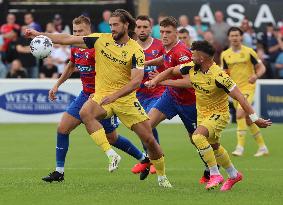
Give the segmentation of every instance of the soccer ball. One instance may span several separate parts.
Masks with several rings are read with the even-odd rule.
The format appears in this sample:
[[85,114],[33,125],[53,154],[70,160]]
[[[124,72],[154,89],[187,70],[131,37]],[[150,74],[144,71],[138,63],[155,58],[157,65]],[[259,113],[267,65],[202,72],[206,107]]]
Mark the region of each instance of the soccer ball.
[[31,53],[37,58],[41,59],[45,58],[49,56],[52,50],[53,46],[53,44],[50,38],[49,38],[46,36],[40,35],[36,37],[31,41],[30,46]]

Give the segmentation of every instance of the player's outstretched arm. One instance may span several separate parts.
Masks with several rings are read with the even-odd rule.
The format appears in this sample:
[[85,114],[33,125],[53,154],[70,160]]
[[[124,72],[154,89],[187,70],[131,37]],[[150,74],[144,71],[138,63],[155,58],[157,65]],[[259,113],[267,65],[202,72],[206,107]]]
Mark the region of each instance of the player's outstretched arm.
[[73,45],[86,48],[86,46],[83,38],[85,37],[81,36],[76,36],[67,34],[59,33],[61,34],[45,33],[39,32],[35,30],[31,29],[26,29],[25,32],[25,37],[28,38],[35,38],[36,36],[43,35],[49,37],[52,41],[52,42],[56,44],[67,45]]
[[61,85],[62,84],[68,79],[69,79],[69,78],[75,70],[75,64],[73,62],[69,61],[67,65],[65,67],[62,74],[55,85],[59,88]]
[[145,66],[162,66],[163,64],[163,56],[161,56],[159,57],[145,62]]
[[244,111],[248,114],[252,122],[256,124],[260,127],[263,128],[267,128],[265,127],[271,126],[272,122],[271,123],[270,119],[266,120],[258,117],[257,115],[250,104],[249,104],[247,100],[238,88],[236,85],[230,92],[229,95],[236,100],[237,100],[242,107]]
[[75,69],[75,64],[70,61],[65,67],[63,72],[59,79],[58,79],[56,83],[50,91],[49,89],[49,98],[52,102],[53,101],[57,99],[56,94],[58,90],[62,83],[63,84],[68,78],[69,80],[69,78],[74,71]]
[[164,71],[160,73],[152,79],[149,81],[145,82],[145,85],[150,88],[153,88],[161,82],[166,80],[172,77],[173,76],[178,75],[182,75],[180,69],[180,67],[178,66],[174,67],[172,67],[167,69]]
[[183,78],[182,79],[172,80],[165,80],[159,83],[160,85],[167,86],[175,87],[180,88],[188,88],[192,87],[192,86],[189,75],[183,75]]
[[124,86],[119,90],[112,94],[103,98],[100,104],[103,105],[105,105],[113,102],[119,98],[123,97],[131,93],[137,89],[140,85],[142,81],[144,74],[144,70],[142,69],[132,69],[131,72],[131,81]]

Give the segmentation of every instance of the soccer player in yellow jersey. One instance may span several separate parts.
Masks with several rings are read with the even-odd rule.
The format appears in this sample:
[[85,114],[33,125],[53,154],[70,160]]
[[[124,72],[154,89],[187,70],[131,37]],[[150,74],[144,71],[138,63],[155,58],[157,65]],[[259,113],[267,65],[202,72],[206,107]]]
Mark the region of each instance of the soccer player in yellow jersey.
[[[263,63],[261,62],[256,53],[253,49],[242,45],[243,32],[240,28],[236,27],[231,27],[228,31],[227,35],[230,42],[230,48],[221,53],[221,61],[222,67],[230,76],[240,90],[247,99],[250,105],[253,103],[256,84],[256,80],[264,74],[266,69]],[[237,140],[238,142],[235,151],[232,152],[233,155],[238,156],[242,156],[244,151],[245,139],[247,127],[248,124],[251,133],[259,147],[257,153],[253,156],[258,157],[268,155],[268,150],[266,146],[262,135],[258,126],[249,119],[248,115],[239,104],[235,99],[233,103],[236,110],[237,128]]]
[[229,122],[229,118],[228,95],[239,102],[242,107],[249,116],[251,120],[260,127],[266,127],[272,124],[269,120],[265,120],[257,116],[253,109],[234,82],[220,67],[215,64],[213,58],[215,51],[212,45],[205,41],[194,41],[191,48],[193,52],[193,62],[170,68],[159,74],[153,79],[145,84],[149,87],[154,87],[161,82],[175,75],[179,76],[184,75],[190,76],[189,77],[188,81],[179,81],[178,84],[182,83],[184,87],[192,87],[195,89],[196,97],[197,117],[198,124],[197,128],[193,134],[192,139],[208,166],[210,171],[210,179],[207,184],[205,189],[212,189],[220,185],[224,180],[217,167],[217,164],[224,168],[227,172],[229,176],[221,188],[221,191],[225,191],[230,190],[235,183],[242,180],[242,174],[236,170],[231,161],[227,152],[221,144],[220,146],[220,136],[221,132]]
[[[93,97],[84,104],[80,112],[81,118],[85,125],[88,132],[94,141],[110,156],[111,168],[116,169],[121,158],[111,147],[106,137],[104,129],[98,120],[109,118],[113,115],[116,114],[125,126],[131,129],[138,135],[148,151],[149,156],[156,169],[159,185],[163,187],[172,187],[165,174],[165,166],[163,154],[161,148],[154,138],[149,122],[149,118],[140,104],[137,99],[135,90],[139,87],[143,78],[144,68],[144,54],[142,49],[137,42],[130,38],[129,34],[133,32],[136,24],[134,19],[126,10],[118,9],[112,13],[109,22],[112,34],[97,34],[95,33],[85,37],[76,36],[65,34],[43,34],[51,38],[54,43],[69,45],[74,45],[91,48],[95,48],[96,70],[95,82],[96,84],[96,91]],[[26,37],[32,37],[42,34],[30,29],[25,32]]]

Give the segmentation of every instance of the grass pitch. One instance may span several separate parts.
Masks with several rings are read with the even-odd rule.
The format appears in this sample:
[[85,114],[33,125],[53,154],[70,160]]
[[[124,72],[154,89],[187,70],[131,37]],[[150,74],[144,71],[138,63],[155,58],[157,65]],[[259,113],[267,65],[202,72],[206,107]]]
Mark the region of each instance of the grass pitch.
[[[13,125],[0,125],[0,205],[7,205],[85,205],[92,205],[133,204],[137,205],[144,204],[158,205],[173,204],[215,204],[219,205],[226,204],[242,204],[268,204],[277,205],[282,204],[283,186],[283,170],[282,149],[283,139],[282,134],[283,128],[282,124],[275,124],[267,129],[261,129],[271,154],[267,157],[258,158],[252,157],[258,148],[253,139],[247,135],[247,143],[244,156],[240,158],[231,157],[234,164],[244,175],[244,180],[235,186],[233,190],[224,194],[218,190],[206,191],[203,185],[198,184],[199,178],[202,174],[203,166],[194,148],[189,142],[184,128],[180,125],[159,125],[159,132],[162,147],[165,153],[167,175],[174,187],[173,189],[165,189],[158,187],[156,176],[151,174],[145,181],[139,181],[139,175],[135,175],[130,172],[131,168],[137,161],[118,150],[122,157],[118,171],[109,174],[107,170],[107,160],[105,156],[88,136],[82,125],[71,134],[69,152],[67,156],[64,182],[51,184],[43,182],[41,178],[53,170],[55,166],[56,124],[15,124]],[[229,125],[223,133],[222,143],[229,152],[233,151],[236,143],[235,125]],[[118,131],[123,135],[128,137],[141,148],[139,141],[133,133],[121,125]],[[228,175],[222,171],[225,177]]]

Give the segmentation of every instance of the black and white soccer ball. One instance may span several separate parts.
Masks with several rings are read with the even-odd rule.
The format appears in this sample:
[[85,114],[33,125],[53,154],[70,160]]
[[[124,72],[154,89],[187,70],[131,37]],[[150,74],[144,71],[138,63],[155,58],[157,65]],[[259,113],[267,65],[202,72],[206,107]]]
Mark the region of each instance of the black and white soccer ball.
[[53,46],[51,39],[46,36],[42,35],[40,35],[36,37],[31,41],[30,46],[31,53],[37,58],[42,59],[47,57],[51,54]]

